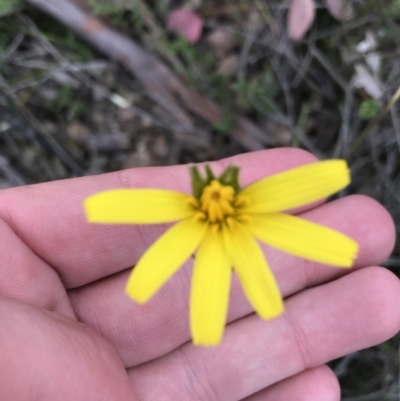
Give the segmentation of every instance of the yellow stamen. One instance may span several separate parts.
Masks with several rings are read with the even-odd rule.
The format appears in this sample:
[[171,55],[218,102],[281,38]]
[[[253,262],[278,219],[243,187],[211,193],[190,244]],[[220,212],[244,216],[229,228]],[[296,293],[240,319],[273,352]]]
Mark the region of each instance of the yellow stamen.
[[248,202],[248,198],[240,195],[236,195],[234,188],[229,185],[224,185],[216,179],[211,181],[209,185],[204,188],[199,201],[194,198],[189,199],[190,204],[194,206],[196,205],[198,219],[206,220],[211,224],[213,232],[218,231],[224,223],[229,227],[233,227],[235,221],[239,221],[242,223],[246,223],[250,221],[250,217],[248,215],[241,212],[242,205],[246,205]]
[[194,197],[192,196],[188,196],[186,199],[187,204],[188,204],[197,208],[198,208],[200,204],[198,200]]
[[229,216],[235,213],[233,203],[235,199],[235,190],[230,186],[221,184],[218,180],[213,180],[209,185],[205,187],[201,196],[201,210],[207,214],[208,220],[212,223],[222,222]]
[[205,220],[207,216],[206,215],[206,214],[200,211],[198,212],[194,215],[195,220],[199,221],[201,220]]

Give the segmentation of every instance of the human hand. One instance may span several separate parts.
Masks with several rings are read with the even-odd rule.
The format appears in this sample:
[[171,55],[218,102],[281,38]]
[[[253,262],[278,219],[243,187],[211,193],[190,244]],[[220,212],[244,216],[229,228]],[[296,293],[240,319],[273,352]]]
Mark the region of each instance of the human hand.
[[[0,194],[1,265],[0,270],[0,399],[18,401],[109,400],[130,401],[173,400],[230,401],[339,400],[339,389],[334,374],[323,364],[332,359],[381,342],[394,335],[400,329],[400,282],[395,276],[383,268],[375,267],[389,255],[394,243],[393,223],[385,210],[375,202],[363,196],[350,196],[327,204],[311,205],[298,212],[305,218],[333,228],[355,239],[360,244],[360,253],[353,269],[347,270],[318,265],[266,247],[268,260],[286,300],[286,311],[280,318],[265,322],[254,315],[237,282],[233,280],[227,328],[221,345],[215,348],[198,348],[189,343],[188,304],[191,267],[189,262],[144,306],[135,305],[123,292],[131,267],[150,244],[166,229],[162,226],[91,225],[86,223],[82,207],[83,199],[96,192],[119,187],[169,188],[190,193],[190,181],[187,166],[129,170],[103,175],[4,190]],[[244,185],[268,175],[314,161],[313,155],[294,149],[277,149],[233,157],[224,163],[242,166],[241,177]],[[216,163],[213,171],[223,170],[223,166]]]

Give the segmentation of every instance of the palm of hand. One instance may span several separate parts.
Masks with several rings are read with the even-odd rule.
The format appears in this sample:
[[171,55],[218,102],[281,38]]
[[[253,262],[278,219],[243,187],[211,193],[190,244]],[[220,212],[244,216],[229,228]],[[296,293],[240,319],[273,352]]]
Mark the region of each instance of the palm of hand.
[[[196,348],[191,345],[187,314],[191,267],[189,261],[156,296],[144,306],[136,306],[124,294],[124,287],[131,267],[143,252],[165,228],[157,226],[98,226],[85,224],[81,201],[89,194],[109,188],[138,186],[167,187],[187,191],[189,183],[185,167],[170,167],[161,172],[150,168],[4,191],[0,198],[0,229],[2,233],[0,281],[0,335],[2,371],[0,377],[3,399],[22,400],[186,400],[257,401],[299,399],[339,400],[336,378],[323,363],[345,354],[384,341],[400,328],[400,313],[397,307],[400,297],[399,280],[386,270],[372,266],[385,260],[394,242],[393,225],[387,213],[376,203],[364,197],[354,196],[299,211],[304,217],[343,232],[360,242],[360,253],[354,271],[350,272],[300,260],[271,249],[266,251],[286,301],[286,314],[272,321],[265,322],[256,317],[244,297],[237,281],[233,281],[227,329],[222,344],[216,348]],[[277,171],[312,161],[312,156],[304,152],[280,149],[269,152],[266,166],[264,152],[236,157],[235,163],[243,166],[244,180],[250,182]],[[177,179],[166,186],[165,177]]]

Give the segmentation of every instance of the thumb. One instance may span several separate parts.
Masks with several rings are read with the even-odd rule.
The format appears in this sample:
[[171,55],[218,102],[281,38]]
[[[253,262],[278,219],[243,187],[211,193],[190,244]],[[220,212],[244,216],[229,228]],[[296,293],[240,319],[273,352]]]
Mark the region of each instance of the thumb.
[[67,317],[6,298],[0,298],[0,399],[18,401],[38,400],[45,401],[96,401],[100,400],[137,401],[129,382],[123,365],[113,348],[106,340],[82,324]]

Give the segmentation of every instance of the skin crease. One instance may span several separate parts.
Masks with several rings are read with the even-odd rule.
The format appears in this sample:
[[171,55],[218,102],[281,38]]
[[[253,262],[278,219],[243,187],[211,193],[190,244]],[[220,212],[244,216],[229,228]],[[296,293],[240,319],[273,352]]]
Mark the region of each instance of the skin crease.
[[267,389],[254,394],[242,401],[274,401],[279,400],[302,401],[314,401],[318,400],[329,401],[340,401],[340,389],[338,380],[333,372],[325,364],[317,367],[309,369],[288,378],[271,386]]
[[[384,341],[400,330],[400,286],[398,278],[383,268],[371,267],[380,263],[389,255],[394,243],[394,228],[391,218],[379,204],[363,196],[351,196],[326,204],[318,203],[293,211],[303,217],[338,230],[355,239],[360,245],[360,253],[353,269],[340,269],[298,259],[268,247],[263,247],[286,300],[286,312],[279,318],[266,322],[254,315],[234,276],[226,333],[220,347],[200,348],[191,346],[188,325],[188,303],[191,269],[190,261],[144,306],[135,305],[122,292],[131,267],[150,244],[166,229],[165,225],[146,226],[86,224],[81,203],[85,197],[105,189],[136,187],[167,188],[190,193],[189,173],[186,166],[170,167],[134,169],[102,175],[9,189],[0,191],[0,320],[0,399],[18,401],[108,400],[157,401],[182,400],[221,401],[340,400],[340,391],[333,374],[324,364],[337,357]],[[211,165],[217,174],[230,164],[241,165],[241,181],[244,186],[257,179],[316,160],[310,153],[296,149],[276,149],[241,155]]]

